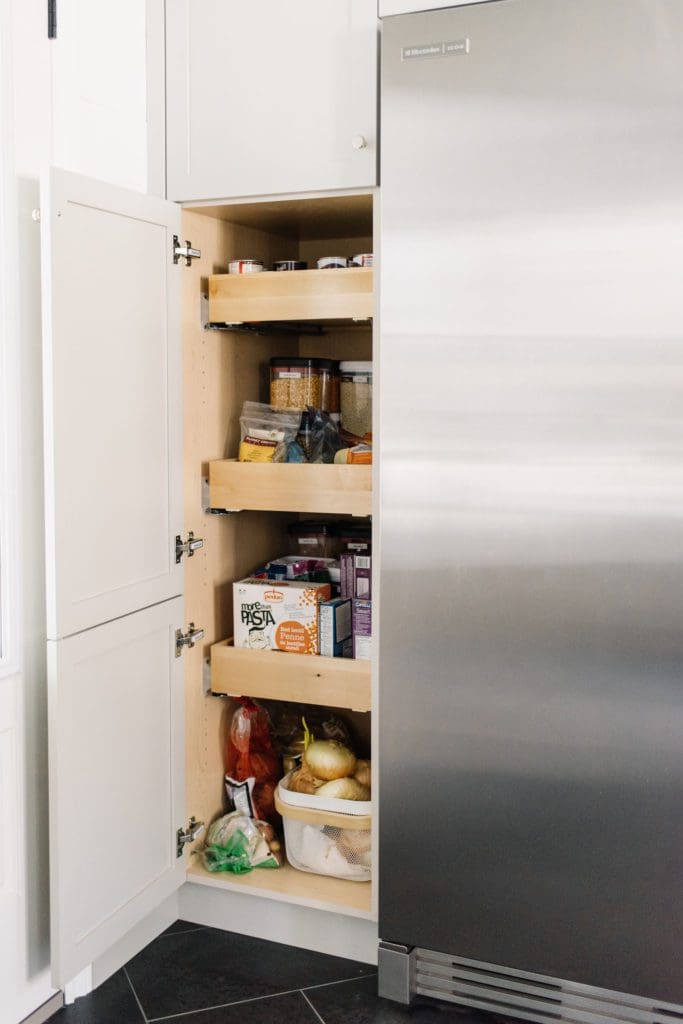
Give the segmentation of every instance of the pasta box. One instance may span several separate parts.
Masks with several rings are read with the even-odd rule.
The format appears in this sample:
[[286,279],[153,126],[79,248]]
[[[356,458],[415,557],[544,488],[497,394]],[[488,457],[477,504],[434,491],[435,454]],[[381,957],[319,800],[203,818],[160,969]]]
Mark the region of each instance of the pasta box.
[[284,652],[315,655],[319,653],[318,617],[320,603],[331,598],[331,584],[306,581],[271,580],[249,577],[233,584],[234,612],[234,646],[262,650],[280,650]]

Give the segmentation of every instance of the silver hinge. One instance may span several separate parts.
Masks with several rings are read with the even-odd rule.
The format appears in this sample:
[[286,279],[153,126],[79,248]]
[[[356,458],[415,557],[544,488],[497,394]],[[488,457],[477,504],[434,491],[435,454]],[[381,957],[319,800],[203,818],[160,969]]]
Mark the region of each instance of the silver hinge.
[[173,235],[173,261],[176,265],[180,260],[184,258],[187,266],[191,266],[192,259],[201,257],[201,250],[193,248],[189,240],[185,240],[185,245],[181,247],[178,235]]
[[184,543],[180,535],[176,535],[175,542],[175,548],[176,564],[180,563],[184,554],[191,558],[197,550],[203,548],[204,542],[202,538],[195,538],[193,531],[189,531],[187,540]]
[[182,629],[176,629],[175,648],[175,654],[176,658],[180,657],[184,647],[193,648],[197,642],[203,639],[204,635],[204,630],[195,628],[194,622],[189,622],[188,633],[183,633]]
[[183,855],[184,847],[188,844],[194,841],[203,834],[205,827],[204,822],[197,822],[193,815],[190,819],[187,830],[179,828],[176,835],[177,841],[176,852],[178,859]]

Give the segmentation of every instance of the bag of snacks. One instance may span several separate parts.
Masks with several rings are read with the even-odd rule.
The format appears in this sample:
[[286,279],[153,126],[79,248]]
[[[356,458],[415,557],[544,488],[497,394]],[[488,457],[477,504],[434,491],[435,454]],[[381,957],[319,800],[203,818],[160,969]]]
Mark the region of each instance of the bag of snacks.
[[295,440],[302,414],[295,410],[276,410],[265,404],[247,401],[243,405],[242,414],[240,418],[241,438],[239,453],[239,462],[286,462],[289,447]]

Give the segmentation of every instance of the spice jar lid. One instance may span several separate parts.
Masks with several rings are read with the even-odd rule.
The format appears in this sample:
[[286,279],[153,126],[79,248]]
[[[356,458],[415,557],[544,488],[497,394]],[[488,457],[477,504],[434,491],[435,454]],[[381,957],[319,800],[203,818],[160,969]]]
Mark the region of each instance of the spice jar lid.
[[339,365],[340,373],[361,374],[372,374],[372,361],[342,361]]
[[324,370],[328,370],[334,373],[339,371],[339,360],[321,358],[316,360],[318,368]]

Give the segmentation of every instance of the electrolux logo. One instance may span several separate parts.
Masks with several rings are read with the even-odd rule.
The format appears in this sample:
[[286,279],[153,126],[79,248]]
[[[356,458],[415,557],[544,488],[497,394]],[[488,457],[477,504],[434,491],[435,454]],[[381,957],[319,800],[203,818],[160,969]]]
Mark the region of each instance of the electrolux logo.
[[470,39],[465,39],[453,41],[448,41],[426,44],[418,44],[401,48],[401,57],[402,61],[430,59],[441,57],[464,55],[468,54],[470,50]]

